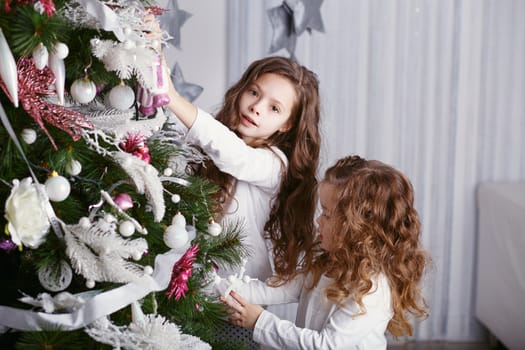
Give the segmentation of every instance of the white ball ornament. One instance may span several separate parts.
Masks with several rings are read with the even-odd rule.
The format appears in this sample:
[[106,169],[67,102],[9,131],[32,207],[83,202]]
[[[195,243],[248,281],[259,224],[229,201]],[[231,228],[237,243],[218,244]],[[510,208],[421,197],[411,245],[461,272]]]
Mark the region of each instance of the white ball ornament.
[[135,227],[131,221],[127,220],[120,223],[119,228],[119,233],[124,237],[130,237],[135,231]]
[[21,137],[27,145],[28,144],[32,144],[36,141],[37,137],[37,134],[35,130],[34,129],[26,128],[27,129],[23,129],[21,133]]
[[65,43],[59,42],[54,46],[53,51],[54,55],[55,54],[57,58],[61,59],[65,59],[68,55],[69,54],[69,50],[68,46]]
[[120,110],[127,110],[132,107],[135,101],[135,94],[132,88],[128,86],[121,82],[122,83],[114,87],[110,90],[108,98],[109,100],[109,104],[113,107]]
[[80,162],[74,159],[73,158],[66,166],[66,172],[70,175],[74,176],[79,175],[82,169],[82,166]]
[[176,194],[173,194],[171,197],[171,201],[176,204],[180,202],[181,198],[180,195]]
[[71,188],[68,180],[64,177],[59,175],[55,172],[53,172],[50,178],[46,179],[45,186],[46,192],[50,200],[56,202],[60,202],[64,200],[69,196]]
[[61,291],[67,288],[71,283],[73,274],[72,269],[66,261],[62,260],[56,267],[56,269],[51,266],[46,267],[38,269],[38,278],[40,283],[45,289],[49,291],[56,292]]
[[163,170],[163,174],[164,176],[168,176],[168,177],[173,175],[173,170],[170,168],[168,167]]
[[144,274],[148,275],[152,275],[153,271],[153,268],[151,266],[147,265],[146,267],[145,265],[143,272],[144,270]]
[[140,260],[142,257],[142,253],[137,252],[133,252],[132,255],[132,259],[136,261]]
[[212,220],[208,225],[208,233],[212,236],[216,237],[217,236],[222,232],[222,228],[221,225]]
[[88,289],[90,289],[94,288],[95,284],[95,281],[93,280],[87,280],[85,284]]
[[70,91],[72,97],[76,101],[82,104],[86,104],[90,102],[95,98],[96,94],[96,86],[93,81],[92,81],[87,77],[75,80],[71,86]]

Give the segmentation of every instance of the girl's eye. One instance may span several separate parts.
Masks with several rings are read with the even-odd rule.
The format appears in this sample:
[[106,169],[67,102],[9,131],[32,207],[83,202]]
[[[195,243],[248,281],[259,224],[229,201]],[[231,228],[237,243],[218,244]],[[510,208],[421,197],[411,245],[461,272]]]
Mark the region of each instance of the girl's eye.
[[249,89],[248,91],[250,95],[255,96],[259,95],[258,94],[258,92],[254,89]]
[[280,112],[280,110],[278,106],[272,106],[272,111],[278,113]]

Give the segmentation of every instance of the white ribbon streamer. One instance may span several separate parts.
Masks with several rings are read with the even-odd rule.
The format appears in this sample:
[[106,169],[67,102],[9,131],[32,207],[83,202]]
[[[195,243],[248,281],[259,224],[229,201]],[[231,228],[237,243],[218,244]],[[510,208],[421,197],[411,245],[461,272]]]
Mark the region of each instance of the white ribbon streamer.
[[0,306],[0,329],[6,327],[22,331],[40,331],[58,329],[66,331],[83,328],[101,317],[112,314],[135,301],[143,298],[152,292],[164,290],[168,287],[170,280],[174,263],[180,259],[183,254],[180,250],[172,249],[166,253],[157,255],[153,274],[144,276],[139,280],[97,295],[86,301],[84,305],[74,312],[61,314],[49,314],[42,312],[37,312],[4,306]]

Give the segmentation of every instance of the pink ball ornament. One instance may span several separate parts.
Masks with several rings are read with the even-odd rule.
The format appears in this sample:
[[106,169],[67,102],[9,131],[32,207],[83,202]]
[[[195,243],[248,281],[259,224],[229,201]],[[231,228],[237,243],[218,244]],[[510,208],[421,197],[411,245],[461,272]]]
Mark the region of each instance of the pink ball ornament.
[[112,198],[116,205],[121,209],[125,211],[125,210],[133,208],[133,203],[132,199],[130,195],[126,193],[120,193],[118,194]]

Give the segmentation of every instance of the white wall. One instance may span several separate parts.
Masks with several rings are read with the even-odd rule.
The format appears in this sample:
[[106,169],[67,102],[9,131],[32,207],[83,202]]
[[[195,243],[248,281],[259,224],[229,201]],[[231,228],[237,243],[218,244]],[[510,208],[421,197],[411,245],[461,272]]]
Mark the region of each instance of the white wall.
[[227,38],[226,34],[227,28],[226,17],[227,11],[226,0],[201,1],[189,0],[178,0],[179,9],[188,12],[192,15],[180,28],[181,36],[180,49],[171,46],[165,50],[167,60],[170,67],[177,61],[183,73],[185,82],[199,85],[205,89],[194,102],[198,106],[212,113],[221,102],[227,86],[226,75]]

